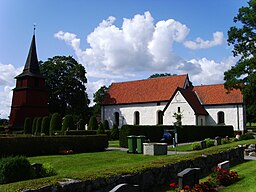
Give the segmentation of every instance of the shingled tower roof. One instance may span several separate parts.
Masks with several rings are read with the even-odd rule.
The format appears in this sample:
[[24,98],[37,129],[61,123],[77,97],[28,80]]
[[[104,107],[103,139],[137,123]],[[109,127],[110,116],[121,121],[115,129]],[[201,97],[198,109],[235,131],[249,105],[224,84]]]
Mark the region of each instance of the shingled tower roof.
[[15,78],[17,78],[25,76],[29,76],[42,77],[42,75],[40,73],[38,60],[37,55],[35,39],[35,35],[33,35],[31,44],[27,59],[22,73]]

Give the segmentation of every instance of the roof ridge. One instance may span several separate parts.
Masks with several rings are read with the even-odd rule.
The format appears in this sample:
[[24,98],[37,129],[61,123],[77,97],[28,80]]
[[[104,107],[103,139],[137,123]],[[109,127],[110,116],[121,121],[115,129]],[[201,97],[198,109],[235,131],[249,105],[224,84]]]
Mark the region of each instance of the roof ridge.
[[224,83],[218,83],[220,84],[216,84],[202,85],[194,85],[194,87],[200,87],[209,86],[207,87],[211,86],[220,85],[224,85]]

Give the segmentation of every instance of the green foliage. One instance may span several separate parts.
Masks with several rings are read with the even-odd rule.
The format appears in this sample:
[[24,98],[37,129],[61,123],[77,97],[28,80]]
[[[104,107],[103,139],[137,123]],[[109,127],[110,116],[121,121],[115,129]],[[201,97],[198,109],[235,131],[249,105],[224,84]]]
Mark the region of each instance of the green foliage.
[[160,73],[156,73],[152,75],[148,78],[150,79],[153,78],[165,77],[172,76],[177,76],[177,74],[170,75],[172,74],[168,73],[164,73],[158,74]]
[[245,140],[254,139],[255,137],[254,138],[254,133],[251,133],[249,132],[241,135],[239,140]]
[[33,117],[32,128],[32,134],[35,134],[37,121],[37,117],[35,117],[34,119]]
[[192,149],[195,150],[200,150],[201,148],[200,143],[198,142],[193,142],[192,145]]
[[77,124],[78,131],[79,130],[85,130],[85,121],[82,119],[80,119]]
[[105,130],[109,130],[110,128],[109,129],[109,124],[108,120],[104,120],[103,122],[103,126]]
[[67,130],[65,134],[68,135],[96,135],[97,133],[97,131],[95,130],[69,130],[68,132]]
[[51,118],[50,123],[50,129],[49,133],[50,135],[54,134],[55,131],[60,131],[62,126],[62,121],[61,117],[59,113],[54,113]]
[[207,138],[205,139],[206,143],[206,148],[214,146],[214,140],[209,138]]
[[111,130],[111,139],[114,140],[118,140],[119,138],[119,129],[117,125],[115,124],[114,124]]
[[32,118],[29,117],[25,118],[24,125],[24,134],[32,134],[32,126],[31,119]]
[[256,67],[256,27],[255,23],[256,17],[256,0],[249,0],[247,7],[240,8],[238,13],[236,17],[234,17],[234,22],[239,24],[236,26],[231,27],[228,33],[228,43],[233,46],[233,52],[232,50],[234,56],[241,56],[240,59],[234,67],[224,73],[225,87],[229,90],[236,89],[240,89],[243,94],[246,106],[247,117],[246,118],[248,122],[256,122],[256,100],[254,99],[256,96],[256,73],[255,75]]
[[33,170],[29,162],[25,157],[20,156],[16,156],[14,157],[9,157],[1,158],[0,161],[0,183],[3,184],[7,183],[20,181],[25,180],[32,178],[33,174]]
[[96,93],[93,94],[94,99],[92,100],[96,103],[95,104],[93,107],[93,113],[95,116],[100,115],[101,115],[101,103],[102,103],[105,96],[108,90],[109,89],[105,86],[101,86],[103,87],[100,87],[100,89],[98,89]]
[[36,126],[35,135],[40,135],[41,131],[42,118],[40,117],[38,117],[36,122]]
[[72,115],[66,115],[64,118],[62,126],[62,133],[63,133],[68,130],[73,130],[74,128],[74,124]]
[[97,120],[95,116],[92,116],[90,119],[88,127],[88,130],[97,130],[98,128],[98,124]]
[[44,116],[46,117],[43,117],[41,128],[41,134],[48,135],[49,135],[50,123],[51,118],[48,116]]
[[171,129],[172,126],[159,126],[161,125],[155,126],[148,126],[130,125],[123,125],[120,130],[119,138],[121,147],[126,147],[126,149],[128,145],[127,142],[127,136],[132,135],[143,135],[147,137],[145,138],[150,140],[150,142],[159,142],[162,138],[164,131],[164,129],[168,129],[167,130]]
[[60,150],[71,150],[75,153],[95,152],[100,151],[104,151],[108,146],[108,139],[106,135],[92,135],[82,136],[78,135],[68,136],[67,135],[63,136],[62,135],[58,136],[40,136],[42,137],[26,136],[23,135],[18,137],[1,137],[0,148],[0,156],[9,156],[16,155],[33,156],[52,155],[61,154]]
[[53,167],[50,163],[45,163],[43,164],[38,164],[40,165],[36,168],[35,169],[35,178],[39,178],[52,176],[57,175],[56,169],[55,171]]
[[102,122],[100,122],[98,127],[97,134],[105,134],[105,130],[103,126]]
[[86,73],[84,66],[78,63],[73,57],[69,56],[57,56],[50,58],[44,62],[40,62],[40,70],[42,74],[46,79],[46,85],[49,91],[49,109],[51,113],[58,112],[62,116],[66,116],[64,115],[69,114],[82,115],[84,118],[87,114],[89,101],[86,91],[85,83],[87,82]]

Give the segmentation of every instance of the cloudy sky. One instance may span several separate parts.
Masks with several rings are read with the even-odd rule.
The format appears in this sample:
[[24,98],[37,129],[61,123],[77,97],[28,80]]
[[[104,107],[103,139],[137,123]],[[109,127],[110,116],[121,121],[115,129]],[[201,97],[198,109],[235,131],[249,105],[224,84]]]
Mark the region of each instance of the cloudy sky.
[[212,1],[198,0],[118,0],[95,0],[91,1],[79,0],[46,0],[42,1],[36,0],[0,0],[0,118],[7,118],[10,112],[12,90],[15,84],[14,77],[20,73],[23,69],[28,52],[33,32],[33,24],[36,24],[36,39],[38,56],[40,60],[44,61],[56,55],[70,55],[83,64],[87,72],[88,82],[86,86],[91,99],[94,92],[102,85],[109,85],[113,82],[125,81],[148,78],[152,74],[157,73],[188,74],[194,85],[223,83],[223,72],[229,69],[236,63],[237,59],[232,56],[232,48],[227,43],[227,30],[234,25],[233,18],[237,13],[239,8],[247,5],[246,0],[216,0]]

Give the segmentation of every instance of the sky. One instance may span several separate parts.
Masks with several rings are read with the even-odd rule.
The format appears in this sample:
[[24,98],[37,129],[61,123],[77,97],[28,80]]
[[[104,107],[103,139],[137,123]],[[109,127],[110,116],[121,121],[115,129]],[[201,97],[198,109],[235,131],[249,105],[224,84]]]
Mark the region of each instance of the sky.
[[246,0],[151,0],[95,0],[91,1],[85,0],[0,0],[0,118],[8,118],[11,106],[12,90],[15,86],[15,81],[14,77],[21,73],[25,64],[33,34],[33,25],[36,24],[36,42],[38,59],[44,61],[55,56],[72,56],[86,68],[88,81],[86,85],[88,93],[92,103],[94,93],[103,85],[109,86],[112,82],[119,82],[144,79],[155,73],[187,74],[194,85],[223,83],[224,72],[231,68],[239,59],[232,56],[232,47],[227,44],[227,32],[231,26],[235,25],[233,19],[237,14],[240,7],[248,5]]

